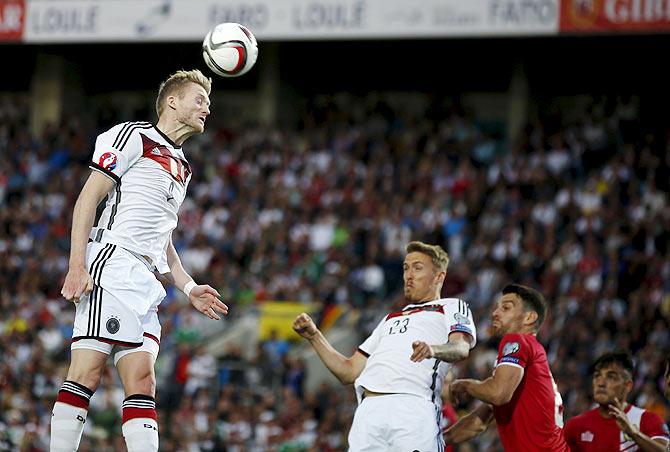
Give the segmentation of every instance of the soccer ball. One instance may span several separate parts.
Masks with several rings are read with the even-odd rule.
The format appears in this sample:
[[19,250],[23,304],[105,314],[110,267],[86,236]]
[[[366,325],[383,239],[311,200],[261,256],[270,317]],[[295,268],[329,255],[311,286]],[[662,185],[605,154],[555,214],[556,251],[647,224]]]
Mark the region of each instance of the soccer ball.
[[222,23],[211,29],[204,38],[203,45],[203,57],[208,67],[215,73],[224,77],[237,77],[249,71],[254,65],[257,59],[258,51],[256,39],[249,29],[237,23]]

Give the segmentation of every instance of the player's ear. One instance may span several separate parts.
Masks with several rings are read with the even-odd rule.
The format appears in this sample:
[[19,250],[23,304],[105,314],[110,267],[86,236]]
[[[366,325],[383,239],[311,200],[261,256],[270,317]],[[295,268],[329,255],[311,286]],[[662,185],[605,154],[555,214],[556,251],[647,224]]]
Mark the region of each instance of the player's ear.
[[531,310],[526,312],[526,317],[525,322],[528,326],[529,325],[536,323],[539,317],[538,313],[534,311]]
[[625,386],[627,393],[630,393],[633,389],[634,384],[632,380],[633,379],[627,379],[625,382]]
[[437,284],[438,284],[441,286],[444,282],[446,276],[446,272],[442,271],[438,272],[437,271],[436,280]]
[[166,101],[167,106],[171,109],[174,110],[176,110],[176,96],[167,96]]

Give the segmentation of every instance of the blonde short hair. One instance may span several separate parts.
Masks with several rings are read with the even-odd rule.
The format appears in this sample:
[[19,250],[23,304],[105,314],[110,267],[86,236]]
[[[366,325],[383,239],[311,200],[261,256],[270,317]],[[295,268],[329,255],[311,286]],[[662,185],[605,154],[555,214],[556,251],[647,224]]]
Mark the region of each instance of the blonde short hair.
[[210,94],[212,81],[211,78],[205,76],[200,70],[195,69],[190,71],[180,70],[169,76],[168,79],[160,84],[156,101],[156,111],[159,118],[163,112],[165,106],[165,102],[168,96],[172,95],[176,92],[180,93],[184,86],[191,82],[196,83],[204,88],[208,95]]
[[446,251],[438,245],[431,245],[418,241],[411,241],[406,247],[407,254],[414,252],[418,252],[426,255],[430,257],[434,268],[441,272],[446,272],[449,264],[449,258]]

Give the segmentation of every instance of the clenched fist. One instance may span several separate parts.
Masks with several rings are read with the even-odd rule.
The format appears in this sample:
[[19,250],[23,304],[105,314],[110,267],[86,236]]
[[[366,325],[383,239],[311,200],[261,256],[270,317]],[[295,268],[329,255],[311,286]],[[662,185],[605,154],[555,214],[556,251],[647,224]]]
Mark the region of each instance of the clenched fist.
[[294,320],[292,328],[301,336],[306,339],[310,339],[315,336],[319,332],[314,322],[309,315],[305,313],[302,313]]
[[425,359],[434,358],[434,352],[431,346],[426,343],[422,341],[414,341],[412,344],[413,352],[410,358],[411,361],[416,362],[420,362]]

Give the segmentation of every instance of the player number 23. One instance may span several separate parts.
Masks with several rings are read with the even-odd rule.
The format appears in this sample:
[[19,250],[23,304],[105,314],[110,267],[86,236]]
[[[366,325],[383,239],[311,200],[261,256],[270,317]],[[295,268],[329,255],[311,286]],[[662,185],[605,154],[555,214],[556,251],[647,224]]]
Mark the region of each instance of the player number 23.
[[393,322],[389,330],[389,335],[400,333],[405,333],[407,330],[407,326],[409,322],[410,318],[407,318],[403,319],[398,319],[394,321]]

